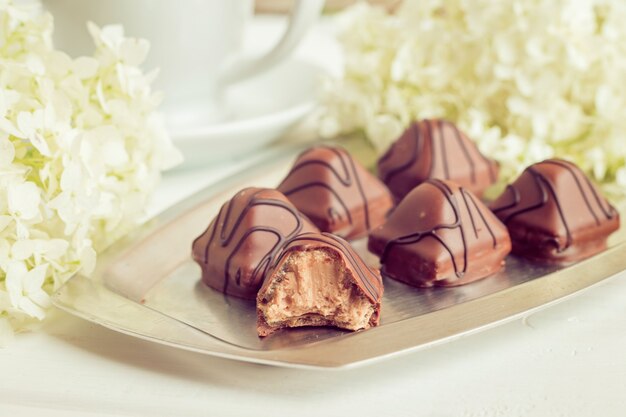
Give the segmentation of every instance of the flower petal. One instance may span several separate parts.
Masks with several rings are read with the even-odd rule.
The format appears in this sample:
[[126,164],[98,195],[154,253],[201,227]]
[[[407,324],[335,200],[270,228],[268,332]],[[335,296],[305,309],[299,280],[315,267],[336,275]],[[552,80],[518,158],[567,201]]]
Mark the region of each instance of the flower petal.
[[10,184],[7,193],[8,207],[10,212],[19,218],[27,220],[32,219],[39,214],[39,208],[41,200],[39,187],[32,182],[28,181],[20,184]]
[[17,307],[24,312],[30,316],[42,320],[45,318],[45,312],[43,308],[36,304],[28,298],[24,297],[19,300]]
[[44,281],[46,277],[46,273],[48,268],[47,264],[37,266],[28,272],[23,280],[23,284],[24,290],[27,294],[34,293],[41,290]]
[[28,271],[24,263],[14,261],[9,263],[6,269],[6,276],[5,283],[8,294],[12,304],[15,307],[19,307],[20,300],[23,298],[24,280]]

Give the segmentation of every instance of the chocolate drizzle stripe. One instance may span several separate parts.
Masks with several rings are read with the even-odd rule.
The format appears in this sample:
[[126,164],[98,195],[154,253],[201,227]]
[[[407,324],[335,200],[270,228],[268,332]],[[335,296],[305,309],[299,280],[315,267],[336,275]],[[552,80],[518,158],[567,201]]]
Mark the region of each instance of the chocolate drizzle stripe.
[[[245,231],[226,259],[224,270],[224,279],[223,290],[226,294],[231,277],[230,272],[230,266],[233,259],[249,236],[257,232],[263,232],[270,233],[276,236],[276,242],[270,250],[263,257],[259,262],[253,271],[251,276],[254,280],[261,274],[265,273],[277,251],[285,240],[299,233],[303,227],[303,220],[297,211],[284,201],[274,199],[262,198],[258,198],[257,195],[265,190],[259,190],[250,196],[249,200],[244,208],[238,215],[233,224],[231,229],[228,228],[230,218],[232,215],[233,207],[235,198],[231,199],[228,203],[222,206],[215,220],[211,235],[204,249],[204,264],[208,263],[208,255],[209,249],[213,243],[218,227],[220,228],[220,243],[221,247],[227,247],[237,232],[243,220],[251,209],[256,206],[262,205],[278,207],[284,209],[292,215],[296,223],[295,227],[291,232],[284,234],[279,230],[273,227],[267,226],[259,226],[253,227]],[[234,276],[236,284],[240,284],[241,271],[239,268]]]
[[[319,160],[318,159],[312,160],[313,159],[299,162],[291,169],[281,184],[276,188],[281,188],[285,182],[289,179],[290,175],[300,170],[309,166],[319,165],[326,169],[330,170],[333,174],[339,181],[342,185],[347,186],[352,185],[352,181],[346,166],[345,174],[345,178],[330,164],[325,161]],[[342,160],[342,164],[344,163]]]
[[[208,262],[208,256],[209,248],[212,243],[214,238],[215,238],[217,228],[219,224],[219,221],[222,215],[223,211],[223,210],[226,205],[223,205],[214,221],[214,226],[212,229],[210,237],[204,249],[204,256],[203,261],[206,265]],[[227,204],[232,204],[232,201]],[[211,225],[209,225],[210,229]]]
[[224,247],[228,245],[235,234],[241,223],[249,211],[254,207],[260,205],[265,205],[278,207],[290,212],[296,221],[296,228],[294,232],[302,228],[302,222],[297,212],[287,203],[279,200],[259,198],[255,197],[260,191],[252,196],[245,208],[241,211],[229,233],[225,233],[227,232],[228,221],[231,214],[232,200],[229,205],[220,233],[221,246]]
[[[446,141],[445,136],[443,130],[443,123],[440,121],[436,121],[438,128],[437,130],[441,149],[441,157],[444,167],[444,171],[445,179],[450,179],[449,165],[448,160],[448,155],[446,147]],[[434,160],[434,146],[432,146],[433,152],[433,162]],[[432,136],[432,131],[431,134]],[[434,141],[434,136],[433,139]]]
[[[317,159],[306,160],[299,162],[290,170],[285,179],[279,186],[278,189],[282,186],[285,180],[289,178],[291,174],[309,165],[320,165],[330,170],[334,175],[342,184],[349,187],[352,183],[348,167],[342,156],[336,149],[325,147],[316,147],[318,148],[313,148],[313,150],[322,148],[331,151],[336,154],[341,162],[343,171],[345,175],[345,179],[335,168],[335,167],[325,161]],[[299,157],[298,160],[304,156]]]
[[[345,255],[357,274],[359,280],[369,296],[370,300],[377,302],[382,294],[382,282],[378,282],[379,286],[374,285],[373,281],[368,279],[362,267],[363,265],[369,274],[377,278],[377,274],[372,270],[366,264],[355,257],[352,248],[335,236],[327,233],[317,234],[318,233],[307,232],[296,236],[286,241],[284,245],[286,249],[278,256],[273,264],[272,268],[276,268],[284,259],[288,254],[290,248],[299,245],[303,246],[312,241],[328,245],[338,250]],[[320,238],[321,235],[325,239]]]
[[363,201],[363,205],[365,217],[366,230],[370,230],[370,221],[368,201],[362,186],[361,180],[358,174],[354,161],[350,155],[344,150],[343,151],[348,159],[351,166],[358,189]]
[[[533,211],[542,207],[548,202],[548,194],[545,189],[541,184],[538,178],[542,178],[541,174],[535,171],[531,168],[527,168],[528,171],[533,177],[534,182],[541,194],[541,200],[537,203],[524,208],[507,214],[502,221],[504,224],[508,224],[515,217],[525,213]],[[515,208],[521,200],[518,200],[515,205],[511,206],[512,207],[507,206],[505,207]],[[519,191],[515,189],[512,185],[511,188],[515,190],[517,196],[520,196]]]
[[428,178],[436,178],[459,181],[468,186],[474,192],[482,193],[488,186],[497,180],[498,164],[481,153],[476,144],[463,133],[454,123],[441,119],[424,119],[410,125],[399,138],[378,161],[379,176],[388,186],[397,198],[402,197],[407,194],[413,186],[418,185]]
[[[439,180],[432,179],[425,182],[437,188],[444,195],[453,211],[456,220],[451,224],[439,224],[428,230],[417,232],[407,235],[401,236],[395,239],[388,241],[383,250],[380,263],[384,264],[392,248],[397,245],[404,245],[416,243],[427,237],[431,237],[438,240],[449,254],[457,277],[461,277],[467,270],[468,258],[467,244],[461,221],[460,209],[458,203],[451,190],[446,184]],[[460,231],[463,248],[463,269],[460,271],[452,250],[435,232],[440,229],[457,229]]]
[[513,195],[513,201],[509,204],[499,207],[490,209],[495,213],[498,213],[502,211],[507,210],[516,206],[521,202],[521,197],[519,192],[516,188],[509,184],[509,185],[506,186],[506,191],[512,193]]
[[[383,177],[383,182],[387,183],[391,181],[393,177],[410,168],[417,160],[419,149],[423,147],[423,143],[424,139],[422,138],[421,131],[417,123],[413,123],[410,128],[413,131],[414,145],[413,151],[408,161],[392,169],[386,173]],[[389,154],[388,152],[389,158],[393,153],[391,148]]]
[[474,233],[476,239],[478,239],[478,230],[472,212],[468,203],[467,197],[466,195],[467,193],[465,189],[461,187],[460,189],[461,195],[465,204],[465,206],[469,215],[472,226]]
[[[599,225],[600,221],[587,196],[577,174],[578,170],[568,162],[563,160],[548,160],[543,162],[543,163],[561,166],[567,170],[572,176],[576,182],[580,192],[583,197],[590,212],[595,219],[597,224]],[[612,213],[608,212],[602,204],[599,195],[591,183],[588,177],[583,175],[584,179],[586,180],[586,184],[591,191],[600,209],[608,220],[612,218]]]
[[[245,232],[229,256],[226,263],[225,280],[227,283],[229,267],[231,260],[239,249],[248,236],[255,232],[266,232],[273,233],[278,238],[276,243],[264,258],[272,258],[274,253],[285,239],[280,231],[275,228],[267,226],[257,226],[249,229]],[[299,232],[302,228],[302,221],[299,215],[290,207],[285,203],[279,200],[263,199],[259,199],[253,198],[249,204],[241,213],[238,220],[237,225],[241,222],[251,208],[258,205],[266,205],[279,207],[284,209],[291,213],[296,221],[296,226],[293,231],[286,234],[286,236],[291,236]],[[236,227],[227,240],[223,240],[221,243],[223,247],[227,246],[232,238],[236,229]],[[258,271],[258,265],[252,276],[256,278]],[[226,289],[226,285],[223,287]]]
[[[559,242],[557,238],[549,239],[556,244],[558,252],[562,252],[572,245],[573,239],[571,230],[564,213],[564,209],[552,183],[539,169],[542,164],[551,165],[555,165],[563,169],[572,177],[575,182],[577,190],[580,194],[584,201],[588,211],[595,221],[596,225],[600,225],[601,221],[596,210],[594,209],[585,186],[589,188],[599,208],[607,219],[612,219],[612,213],[603,206],[602,200],[588,178],[580,172],[576,166],[564,160],[547,160],[530,167],[526,171],[531,174],[533,180],[535,185],[541,194],[541,200],[537,203],[520,209],[514,210],[521,204],[521,195],[514,185],[508,185],[507,190],[513,194],[513,201],[501,207],[494,208],[492,212],[497,213],[504,212],[503,223],[507,224],[517,216],[539,209],[547,204],[550,198],[552,198],[558,213],[560,221],[565,229],[566,240],[564,245]],[[585,180],[584,184],[580,178],[581,174]],[[510,209],[514,209],[509,213],[505,212]],[[609,209],[613,209],[613,207],[609,205]]]
[[[456,275],[459,276],[458,269],[456,259],[450,247],[446,245],[442,238],[436,234],[436,228],[431,231],[420,234],[415,234],[401,237],[393,240],[393,245],[409,245],[420,242],[428,238],[434,239],[438,241],[449,255]],[[387,253],[386,252],[387,246],[381,258],[381,263],[384,264],[386,260]],[[451,229],[446,227],[438,227],[438,229],[446,228]]]
[[[487,166],[490,180],[493,183],[497,181],[496,168],[496,164],[491,160],[481,153],[477,146],[474,142],[470,140],[471,145],[476,152],[475,152]],[[457,126],[453,125],[457,133],[457,137],[460,142],[463,146],[464,151],[468,158],[468,161],[471,161],[472,173],[472,178],[475,178],[475,172],[476,168],[473,160],[469,154],[469,150],[465,146],[465,142],[461,140],[460,136],[460,132]],[[472,180],[473,184],[476,181]]]
[[[436,234],[436,230],[430,235],[426,237],[431,237],[436,239],[448,253],[452,262],[453,267],[455,271],[455,276],[459,277],[463,276],[467,269],[466,251],[464,248],[464,266],[462,272],[460,272],[458,267],[456,258],[450,247],[445,243],[441,237]],[[460,228],[462,234],[462,227],[461,229]],[[465,249],[465,243],[464,246]]]
[[211,222],[203,232],[197,237],[193,240],[192,244],[192,248],[195,248],[199,243],[202,238],[204,238],[209,231],[213,225],[213,222]]
[[329,207],[327,211],[328,217],[330,220],[332,225],[333,224],[335,223],[335,219],[338,219],[340,222],[342,219],[342,215],[333,207]]
[[546,161],[543,163],[558,165],[562,167],[568,171],[576,183],[580,193],[584,200],[586,206],[590,213],[593,217],[597,225],[600,225],[600,220],[594,209],[591,206],[591,204],[574,169],[570,165],[566,163],[562,163],[561,161],[553,160],[551,161]]
[[548,189],[554,200],[557,207],[558,212],[562,222],[566,230],[566,243],[564,247],[561,247],[561,244],[557,245],[558,252],[561,252],[566,249],[570,246],[572,241],[571,232],[566,220],[562,207],[558,199],[555,191],[551,183],[546,179],[542,176],[538,175],[538,181],[542,182]]
[[[470,167],[470,179],[473,184],[477,183],[476,182],[476,169],[474,161],[472,158],[464,140],[461,137],[460,131],[457,126],[451,123],[446,123],[452,127],[454,132],[455,138],[461,149]],[[490,168],[489,166],[491,174],[491,165]],[[483,159],[487,159],[483,157]]]
[[[608,220],[613,219],[617,214],[617,210],[606,200],[601,197],[597,190],[593,185],[590,179],[586,175],[582,175],[588,187],[591,191],[598,205]],[[603,201],[608,207],[608,208],[604,206]]]
[[[476,176],[476,165],[472,157],[468,148],[468,143],[461,138],[461,133],[457,126],[451,123],[448,123],[454,128],[455,136],[470,166],[471,170],[471,181],[474,185],[477,181]],[[495,164],[479,151],[475,143],[468,139],[469,145],[477,152],[475,152],[481,159],[485,164],[488,169],[489,176],[491,183],[496,182],[497,178],[496,179]]]
[[343,200],[339,195],[338,192],[328,185],[328,184],[320,182],[311,182],[306,184],[296,187],[292,189],[283,191],[283,194],[288,197],[300,191],[318,186],[324,188],[328,190],[333,194],[345,211],[348,219],[349,223],[352,224],[352,217],[350,211]]
[[[563,219],[562,214],[563,212],[559,202],[549,182],[545,179],[541,173],[536,171],[532,166],[526,169],[532,176],[536,186],[541,193],[541,200],[535,204],[508,214],[502,221],[507,224],[514,218],[522,214],[536,210],[546,205],[549,199],[548,191],[546,189],[547,186],[555,199],[555,204],[562,219]],[[567,241],[569,242],[570,231],[565,223],[566,233],[568,237]],[[558,245],[559,251],[561,245]]]
[[442,241],[443,244],[451,255],[455,269],[455,273],[459,278],[466,272],[468,261],[468,248],[464,230],[462,226],[461,215],[458,202],[452,191],[445,182],[435,179],[427,181],[441,189],[452,208],[457,219],[456,223],[461,235],[462,244],[463,246],[463,262],[464,260],[463,270],[459,272],[450,247],[448,246]]
[[467,193],[464,189],[464,193],[466,193],[471,201],[482,220],[484,224],[491,236],[493,241],[493,248],[495,249],[497,246],[497,239],[493,230],[489,223],[485,217],[483,212],[482,211],[479,207],[477,202],[476,201],[474,196],[470,193]]
[[[223,290],[226,293],[230,279],[230,265],[232,260],[239,251],[241,247],[249,236],[256,232],[265,232],[274,234],[277,238],[277,241],[267,254],[261,259],[253,271],[251,275],[253,279],[257,277],[261,267],[264,263],[267,264],[267,260],[272,258],[274,254],[283,240],[282,235],[279,230],[269,227],[255,227],[248,229],[237,243],[227,258],[225,263],[224,272],[225,276]],[[235,277],[235,282],[239,285],[240,283],[241,271],[239,268]]]
[[377,276],[376,272],[372,271],[370,267],[362,261],[357,260],[351,247],[343,241],[331,235],[330,239],[332,240],[331,246],[342,249],[342,253],[348,257],[352,266],[357,270],[357,273],[361,282],[366,288],[370,295],[372,300],[375,301],[381,296],[381,288],[377,288],[367,276],[363,270],[362,266],[364,266],[368,273]]
[[[215,225],[221,213],[224,206],[224,204],[220,209],[217,216],[208,226],[202,234],[195,238],[192,244],[192,248],[195,248],[206,235],[211,230],[211,235],[209,239],[209,243],[212,240],[215,233]],[[202,262],[206,264],[207,258],[206,248],[208,248],[208,243],[203,254]],[[195,251],[194,253],[194,257],[197,261],[201,261],[195,257]]]
[[319,181],[315,181],[298,186],[284,191],[284,184],[293,173],[308,166],[315,165],[319,165],[333,173],[334,177],[345,187],[351,187],[355,184],[361,197],[363,204],[366,228],[368,231],[370,228],[370,216],[368,203],[359,174],[358,173],[355,162],[348,152],[341,148],[336,148],[325,146],[318,146],[301,155],[299,159],[311,152],[315,150],[322,149],[332,152],[337,156],[342,166],[342,170],[345,175],[341,175],[333,165],[323,160],[317,159],[307,160],[297,163],[290,171],[285,180],[277,187],[282,190],[286,196],[292,195],[302,190],[317,186],[323,187],[331,191],[345,211],[350,225],[353,222],[351,213],[346,204],[340,196],[340,193],[335,190],[328,184]]
[[435,159],[435,144],[433,138],[432,128],[430,120],[424,120],[424,124],[426,125],[427,135],[429,139],[430,149],[430,164],[427,176],[427,178],[432,178],[434,169]]
[[595,199],[598,205],[607,219],[614,219],[617,214],[617,210],[612,206],[605,199],[604,202],[608,205],[608,210],[603,204],[603,200],[600,196],[596,189],[592,184],[589,178],[588,179],[585,175],[585,179],[589,188],[591,189]]
[[[220,242],[221,246],[226,246],[232,237],[238,226],[247,212],[250,204],[255,196],[258,192],[257,190],[250,198],[247,205],[242,211],[236,220],[232,228],[231,233],[228,233],[228,222],[230,218],[234,202],[234,198],[229,200],[220,231]],[[243,192],[247,191],[249,189],[245,189]]]

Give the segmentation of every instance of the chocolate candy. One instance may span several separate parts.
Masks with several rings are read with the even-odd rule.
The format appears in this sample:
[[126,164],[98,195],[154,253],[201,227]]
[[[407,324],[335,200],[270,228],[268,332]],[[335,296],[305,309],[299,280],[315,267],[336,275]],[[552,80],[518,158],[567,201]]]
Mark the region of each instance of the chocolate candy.
[[288,175],[278,187],[301,212],[308,216],[321,231],[334,233],[348,239],[354,239],[366,235],[369,230],[383,223],[387,213],[393,205],[391,195],[384,185],[374,176],[368,172],[343,148],[337,147],[318,146],[310,149],[300,155]]
[[307,326],[335,326],[343,329],[354,330],[364,329],[379,325],[380,305],[383,292],[382,280],[378,272],[368,267],[348,243],[340,237],[325,233],[303,233],[289,240],[273,263],[265,281],[257,296],[258,332],[259,336],[266,336],[281,328]]
[[368,249],[381,257],[382,274],[411,285],[420,287],[461,285],[483,278],[496,272],[503,266],[505,257],[511,249],[511,242],[505,227],[473,193],[449,181],[437,180],[427,180],[409,193],[394,210],[385,224],[372,232],[368,242]]
[[530,166],[490,205],[491,210],[507,225],[513,244],[513,252],[531,259],[557,263],[569,263],[591,256],[605,249],[608,235],[619,228],[619,214],[605,199],[582,171],[573,163],[553,158]]
[[483,156],[472,141],[453,124],[442,120],[425,120],[411,124],[397,141],[393,143],[384,155],[378,160],[378,170],[379,176],[398,200],[402,198],[418,185],[431,178],[451,180],[468,189],[480,197],[486,188],[496,181],[499,168],[497,163]]
[[274,256],[286,240],[302,232],[318,231],[316,227],[297,211],[284,195],[274,189],[248,188],[239,192],[229,201],[222,206],[217,217],[213,219],[206,231],[193,242],[192,251],[194,260],[200,264],[203,273],[202,281],[209,286],[230,295],[244,298],[255,299],[258,290],[261,286],[267,270]]

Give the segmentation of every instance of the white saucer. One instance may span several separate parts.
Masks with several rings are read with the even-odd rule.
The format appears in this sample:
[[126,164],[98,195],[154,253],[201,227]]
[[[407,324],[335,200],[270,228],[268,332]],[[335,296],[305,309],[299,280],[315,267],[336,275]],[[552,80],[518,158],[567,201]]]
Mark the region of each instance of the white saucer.
[[219,122],[170,131],[173,141],[183,153],[185,157],[184,167],[196,166],[208,162],[248,153],[263,147],[279,137],[314,108],[316,100],[316,88],[324,70],[314,64],[292,57],[269,71],[249,80],[233,85],[227,92],[225,98],[226,113],[230,116]]

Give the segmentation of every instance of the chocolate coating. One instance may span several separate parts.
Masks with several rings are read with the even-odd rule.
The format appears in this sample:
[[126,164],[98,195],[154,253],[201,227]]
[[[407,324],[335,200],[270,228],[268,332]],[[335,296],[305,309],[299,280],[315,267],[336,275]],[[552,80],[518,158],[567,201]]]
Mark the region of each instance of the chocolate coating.
[[[382,279],[378,271],[370,268],[356,252],[349,243],[340,237],[327,233],[303,233],[287,241],[267,272],[267,277],[257,296],[258,332],[260,336],[266,336],[281,328],[288,327],[313,326],[335,326],[350,330],[356,330],[378,326],[380,319],[381,302],[384,289]],[[269,324],[264,313],[267,309],[269,303],[276,303],[275,296],[276,286],[281,284],[286,277],[285,272],[285,263],[294,252],[310,252],[321,251],[328,253],[332,256],[322,258],[321,262],[325,263],[330,262],[333,258],[340,262],[339,270],[345,271],[341,274],[348,278],[347,282],[336,281],[334,284],[350,292],[342,305],[333,305],[334,313],[322,315],[312,311],[325,302],[317,292],[322,290],[308,287],[302,289],[302,283],[296,284],[298,294],[305,294],[305,298],[318,297],[310,311],[302,311],[300,315],[280,323]],[[365,323],[345,322],[336,321],[337,316],[348,312],[362,297],[369,301]],[[315,261],[309,261],[307,269],[311,268]],[[319,275],[313,274],[313,279],[317,279]],[[287,298],[297,298],[297,294]]]
[[344,149],[340,147],[317,146],[306,151],[299,156],[288,175],[277,188],[281,192],[322,231],[333,233],[348,239],[354,239],[366,235],[368,231],[383,223],[386,215],[393,205],[391,194],[380,181],[366,170]]
[[247,188],[237,193],[233,198],[222,206],[216,218],[212,220],[206,231],[193,241],[192,254],[194,259],[201,267],[203,272],[202,279],[205,284],[224,293],[243,298],[255,299],[256,295],[264,280],[266,271],[275,255],[286,240],[302,232],[318,231],[316,227],[300,214],[284,195],[275,190],[258,188]]
[[560,263],[570,263],[593,255],[605,249],[608,236],[619,228],[619,214],[606,200],[583,172],[573,163],[557,159],[551,159],[529,166],[489,207],[507,226],[513,243],[513,252],[531,259]]
[[433,178],[451,180],[468,189],[478,196],[482,196],[484,190],[496,181],[499,169],[497,163],[483,156],[473,142],[453,124],[447,121],[439,120],[424,120],[417,122],[413,122],[378,161],[378,175],[399,201],[413,189],[413,188],[427,180]]
[[474,194],[450,181],[436,180],[428,180],[414,189],[403,199],[390,216],[387,223],[372,232],[368,242],[368,249],[381,257],[382,274],[411,285],[420,287],[461,285],[483,278],[498,271],[504,263],[504,259],[511,249],[511,242],[505,227]]

